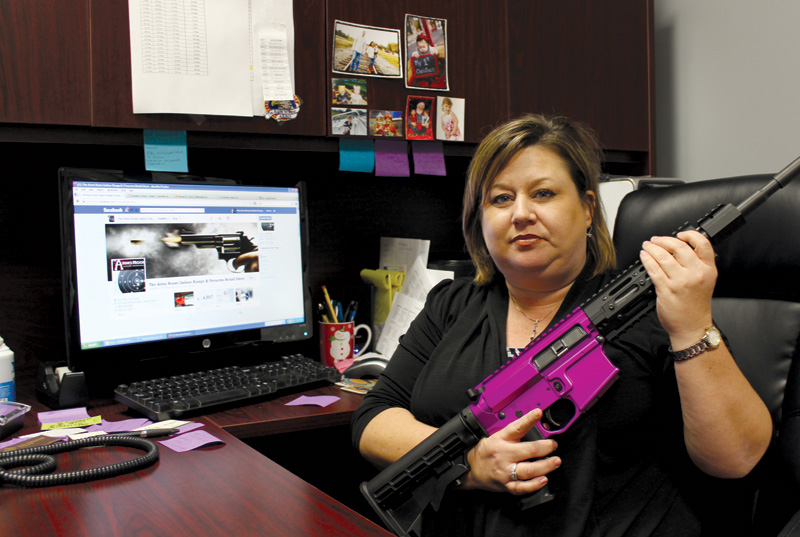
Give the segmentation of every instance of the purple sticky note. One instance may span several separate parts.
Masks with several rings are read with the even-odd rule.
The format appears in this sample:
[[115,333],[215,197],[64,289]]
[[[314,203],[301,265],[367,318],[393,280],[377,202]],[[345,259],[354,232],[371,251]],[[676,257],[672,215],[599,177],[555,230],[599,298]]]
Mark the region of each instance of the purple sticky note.
[[178,427],[178,434],[182,434],[206,426],[201,422],[192,422]]
[[0,442],[0,449],[4,449],[4,448],[13,446],[13,445],[26,441],[26,439],[22,438],[15,438],[2,442]]
[[341,399],[336,396],[307,396],[303,395],[290,402],[286,403],[286,406],[315,405],[315,406],[326,407]]
[[419,141],[411,141],[414,166],[414,173],[420,175],[429,175],[446,176],[446,170],[443,152],[443,143],[434,141],[423,142]]
[[171,438],[167,440],[159,441],[159,443],[177,452],[185,452],[212,444],[217,443],[224,443],[223,441],[204,430],[198,430]]
[[109,433],[129,432],[153,423],[152,421],[146,418],[132,418],[127,420],[111,421],[103,420],[101,424],[93,425],[86,428],[87,432],[103,431]]
[[376,140],[374,145],[375,153],[375,176],[410,177],[410,172],[407,144],[405,141],[387,140]]
[[89,418],[90,417],[85,407],[79,407],[53,411],[43,412],[38,412],[38,419],[40,424],[51,423],[58,423],[75,421]]

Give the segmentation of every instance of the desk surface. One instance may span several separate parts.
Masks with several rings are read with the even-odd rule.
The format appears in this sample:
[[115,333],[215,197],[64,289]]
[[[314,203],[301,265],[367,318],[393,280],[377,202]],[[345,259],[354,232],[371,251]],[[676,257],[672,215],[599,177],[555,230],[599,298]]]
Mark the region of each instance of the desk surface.
[[[295,537],[311,535],[391,536],[387,532],[291,473],[239,440],[238,435],[253,437],[348,422],[361,397],[330,387],[309,391],[307,395],[336,394],[343,399],[324,409],[313,407],[285,407],[284,403],[297,396],[293,395],[197,418],[206,424],[206,430],[226,443],[180,454],[161,446],[159,461],[151,467],[123,476],[86,483],[26,490],[5,485],[0,490],[0,527],[16,535],[59,536],[100,536],[166,535],[175,536],[285,535]],[[57,456],[59,471],[69,471],[99,466],[131,459],[142,452],[119,447],[85,449]],[[128,417],[123,406],[110,403],[89,408],[89,413],[114,420]],[[36,412],[49,409],[35,401],[27,416],[23,432],[37,431]]]
[[286,406],[287,403],[297,398],[298,394],[283,395],[265,402],[231,409],[222,412],[206,415],[207,419],[239,438],[250,438],[317,428],[349,424],[353,413],[362,400],[362,396],[343,391],[335,386],[326,386],[304,393],[308,395],[335,395],[341,399],[328,407]]

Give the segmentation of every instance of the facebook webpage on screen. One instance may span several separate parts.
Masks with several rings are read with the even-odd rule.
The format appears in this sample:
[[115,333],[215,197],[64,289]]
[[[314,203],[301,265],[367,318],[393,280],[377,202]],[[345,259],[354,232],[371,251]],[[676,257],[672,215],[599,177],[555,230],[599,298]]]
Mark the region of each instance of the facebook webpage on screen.
[[287,188],[74,182],[73,193],[77,284],[81,347],[90,348],[303,322],[302,259],[298,189]]

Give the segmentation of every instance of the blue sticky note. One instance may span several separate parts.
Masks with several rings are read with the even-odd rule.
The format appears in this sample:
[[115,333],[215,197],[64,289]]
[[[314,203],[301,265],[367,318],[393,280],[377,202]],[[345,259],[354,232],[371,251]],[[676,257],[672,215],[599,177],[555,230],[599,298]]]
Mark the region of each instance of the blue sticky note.
[[431,175],[446,176],[446,170],[445,161],[443,153],[443,143],[432,141],[429,142],[411,141],[415,174],[424,175]]
[[186,135],[186,131],[162,130],[145,129],[143,132],[144,136],[145,168],[150,171],[183,172],[188,173],[188,159]]
[[375,145],[376,157],[376,176],[405,177],[410,177],[410,167],[408,157],[408,149],[407,142],[403,141],[381,140],[376,140]]
[[373,141],[369,139],[340,138],[339,148],[340,160],[339,171],[348,171],[370,173],[373,171],[375,162],[374,153]]

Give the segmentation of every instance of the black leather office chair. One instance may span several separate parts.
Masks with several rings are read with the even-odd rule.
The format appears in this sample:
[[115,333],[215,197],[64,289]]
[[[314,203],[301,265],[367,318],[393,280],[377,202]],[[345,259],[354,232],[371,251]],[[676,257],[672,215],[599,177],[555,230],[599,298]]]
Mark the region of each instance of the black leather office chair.
[[[774,422],[775,439],[767,456],[748,479],[755,491],[752,536],[800,535],[800,514],[792,518],[800,509],[800,359],[798,355],[800,332],[800,178],[776,193],[747,217],[747,224],[715,248],[719,273],[713,307],[715,321],[725,334],[739,366],[769,408]],[[637,259],[643,241],[654,235],[670,234],[687,222],[695,223],[718,204],[729,203],[738,204],[769,181],[772,175],[754,175],[690,183],[662,188],[649,188],[629,193],[620,204],[615,225],[614,238],[621,268]]]

